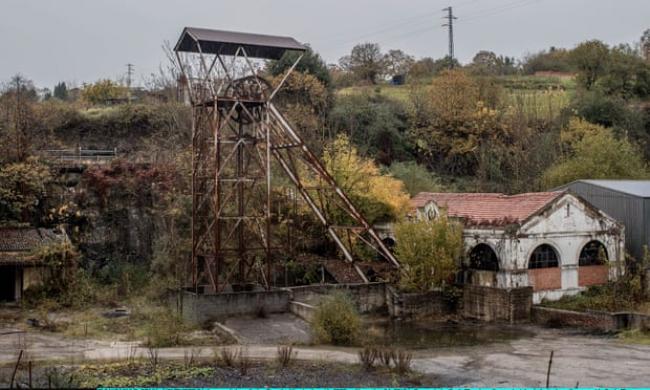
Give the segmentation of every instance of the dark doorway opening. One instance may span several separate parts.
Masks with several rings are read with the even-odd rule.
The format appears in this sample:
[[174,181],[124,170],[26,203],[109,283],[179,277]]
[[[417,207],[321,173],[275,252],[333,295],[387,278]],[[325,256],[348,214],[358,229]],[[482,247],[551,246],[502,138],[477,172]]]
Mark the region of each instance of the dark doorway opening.
[[470,268],[478,270],[493,271],[499,271],[499,262],[498,257],[489,245],[481,243],[477,245],[470,251],[469,256],[470,264]]
[[15,296],[16,280],[16,274],[17,276],[16,268],[12,266],[0,266],[0,301],[13,301],[17,298]]

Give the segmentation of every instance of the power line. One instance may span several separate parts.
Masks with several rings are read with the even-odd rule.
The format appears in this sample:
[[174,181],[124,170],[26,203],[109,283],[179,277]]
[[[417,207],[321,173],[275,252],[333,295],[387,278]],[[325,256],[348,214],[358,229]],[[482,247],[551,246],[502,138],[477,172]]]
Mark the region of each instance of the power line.
[[447,16],[443,17],[447,19],[447,23],[441,25],[444,27],[448,27],[449,41],[449,56],[450,60],[449,63],[451,68],[453,68],[454,51],[453,22],[458,17],[453,16],[452,6],[450,6],[443,9],[443,11],[447,11]]
[[128,63],[126,64],[127,68],[127,86],[130,90],[132,81],[132,76],[134,72],[134,65],[130,63]]
[[495,15],[502,12],[521,7],[529,5],[538,1],[539,0],[521,0],[501,5],[502,6],[492,8],[484,9],[476,12],[470,13],[467,15],[463,16],[463,23],[469,21],[480,19],[486,16],[490,16]]

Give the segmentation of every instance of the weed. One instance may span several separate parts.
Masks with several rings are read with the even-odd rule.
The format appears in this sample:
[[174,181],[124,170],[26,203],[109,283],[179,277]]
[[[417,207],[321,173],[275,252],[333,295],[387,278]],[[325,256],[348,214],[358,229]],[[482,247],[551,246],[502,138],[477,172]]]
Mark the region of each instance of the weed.
[[149,346],[147,349],[150,367],[153,372],[157,372],[156,371],[158,367],[159,359],[159,350],[156,348]]
[[238,354],[238,365],[239,371],[241,376],[246,376],[251,365],[251,361],[241,348],[240,347]]
[[383,365],[387,368],[390,368],[391,364],[391,361],[394,361],[396,356],[395,350],[391,348],[383,348],[379,350],[378,354],[378,358]]
[[219,353],[220,357],[219,362],[222,365],[226,367],[233,367],[237,358],[237,352],[230,348],[222,348]]
[[193,367],[196,363],[196,359],[200,356],[201,350],[200,348],[193,348],[188,351],[186,349],[184,352],[184,367],[187,369]]
[[76,377],[72,372],[67,374],[58,368],[54,367],[54,368],[47,369],[45,374],[47,379],[48,389],[70,388],[79,388],[80,384]]
[[292,345],[286,345],[282,346],[277,346],[277,359],[278,363],[281,368],[285,368],[289,366],[293,358],[295,358],[297,354],[297,351],[294,351]]
[[411,369],[410,367],[412,359],[412,355],[410,352],[403,350],[398,350],[395,354],[394,363],[396,372],[401,375],[408,373]]
[[360,363],[365,370],[373,370],[375,362],[378,356],[378,351],[376,348],[367,346],[360,350],[358,354]]

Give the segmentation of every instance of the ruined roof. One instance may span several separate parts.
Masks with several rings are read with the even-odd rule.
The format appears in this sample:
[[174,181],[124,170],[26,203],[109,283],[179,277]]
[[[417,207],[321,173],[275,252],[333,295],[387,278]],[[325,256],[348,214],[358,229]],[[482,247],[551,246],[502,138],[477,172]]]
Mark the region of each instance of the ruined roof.
[[185,27],[175,47],[175,51],[200,53],[199,52],[224,55],[234,55],[240,46],[244,48],[248,57],[267,59],[280,59],[286,50],[306,51],[306,47],[291,37],[258,34],[190,27]]
[[[627,194],[639,197],[650,198],[650,180],[578,180],[577,182],[585,183]],[[571,186],[569,185],[565,186],[566,187]]]
[[35,228],[0,228],[0,252],[26,252],[31,251],[39,247],[59,241],[63,238],[63,234],[57,234],[53,229]]
[[444,208],[448,216],[456,218],[462,218],[467,225],[496,226],[504,226],[510,224],[519,224],[531,217],[565,192],[547,192],[527,193],[515,195],[507,195],[499,193],[435,193],[421,192],[411,199],[411,207],[415,209],[424,207],[428,203],[432,201],[439,207]]

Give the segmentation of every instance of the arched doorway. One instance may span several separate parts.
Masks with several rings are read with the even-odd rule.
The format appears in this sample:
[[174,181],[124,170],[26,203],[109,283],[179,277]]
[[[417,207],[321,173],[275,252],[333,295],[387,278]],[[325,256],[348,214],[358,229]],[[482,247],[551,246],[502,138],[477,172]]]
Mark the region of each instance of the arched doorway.
[[499,269],[499,260],[497,255],[489,245],[482,243],[472,248],[468,254],[469,268],[466,273],[465,280],[470,284],[491,287],[496,287],[498,283],[497,280],[497,272]]
[[494,251],[489,245],[481,243],[477,245],[470,251],[469,256],[469,264],[471,269],[487,271],[499,271],[499,261],[498,257]]
[[560,261],[560,257],[555,249],[550,244],[541,244],[534,249],[530,256],[528,263],[528,275],[529,283],[535,291],[561,289],[561,271],[559,267]]
[[606,284],[609,279],[609,269],[608,262],[609,258],[607,250],[604,244],[597,240],[592,240],[583,246],[580,252],[578,262],[578,282],[579,286],[588,286]]

